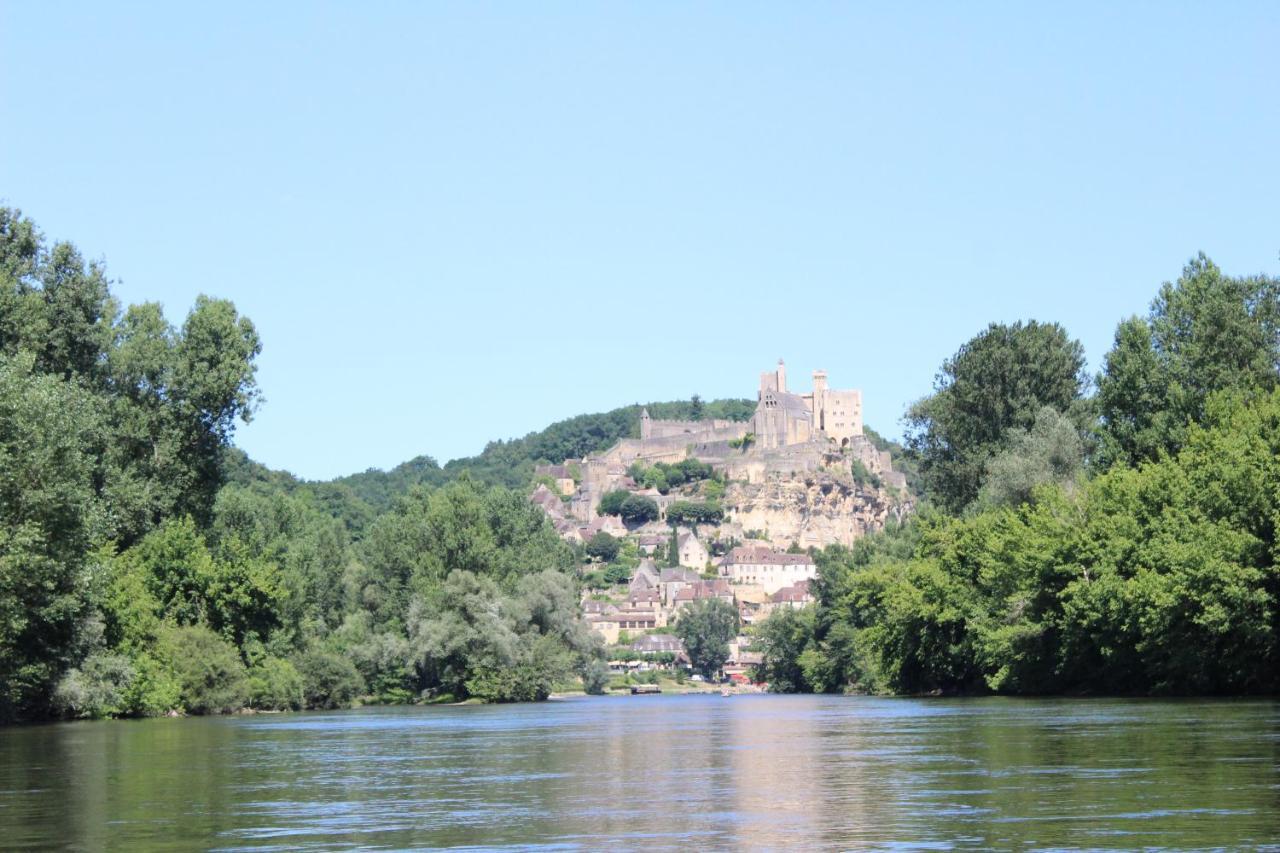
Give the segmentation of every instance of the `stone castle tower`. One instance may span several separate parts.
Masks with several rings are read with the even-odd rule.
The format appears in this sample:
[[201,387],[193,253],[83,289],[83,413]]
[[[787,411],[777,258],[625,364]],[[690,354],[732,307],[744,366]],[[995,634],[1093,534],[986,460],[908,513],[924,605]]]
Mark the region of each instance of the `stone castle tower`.
[[780,359],[776,371],[761,373],[757,410],[752,420],[752,429],[761,448],[775,448],[804,443],[824,435],[841,446],[849,444],[853,437],[862,435],[861,391],[857,390],[831,390],[827,384],[827,373],[822,369],[813,372],[813,390],[806,394],[793,394],[787,390],[785,362]]

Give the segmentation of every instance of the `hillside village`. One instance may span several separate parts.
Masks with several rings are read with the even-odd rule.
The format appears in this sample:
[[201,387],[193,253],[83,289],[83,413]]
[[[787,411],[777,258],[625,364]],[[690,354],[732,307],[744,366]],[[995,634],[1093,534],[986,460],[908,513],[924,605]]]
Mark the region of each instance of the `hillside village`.
[[585,618],[614,650],[614,671],[672,665],[685,659],[680,640],[668,632],[685,606],[702,599],[717,598],[736,607],[745,634],[732,643],[725,674],[742,681],[758,658],[749,649],[750,627],[779,607],[802,607],[813,601],[809,583],[818,577],[812,551],[834,544],[845,545],[909,513],[914,505],[903,474],[893,469],[891,458],[863,434],[861,391],[829,389],[825,370],[813,371],[810,392],[789,391],[785,364],[780,360],[775,370],[760,374],[756,408],[749,420],[657,420],[641,411],[638,438],[624,438],[603,452],[536,467],[532,501],[547,514],[561,537],[583,551],[586,588],[583,604]]

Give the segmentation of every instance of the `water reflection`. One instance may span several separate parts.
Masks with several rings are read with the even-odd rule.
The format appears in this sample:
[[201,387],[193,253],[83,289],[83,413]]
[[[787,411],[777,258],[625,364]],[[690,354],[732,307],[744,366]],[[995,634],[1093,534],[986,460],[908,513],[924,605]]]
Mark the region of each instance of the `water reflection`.
[[397,848],[459,845],[597,849],[608,844],[645,848],[926,847],[1182,848],[1262,846],[1280,839],[1280,708],[1272,702],[913,700],[748,696],[592,698],[523,706],[398,709],[261,717],[85,723],[0,730],[0,846],[160,849]]

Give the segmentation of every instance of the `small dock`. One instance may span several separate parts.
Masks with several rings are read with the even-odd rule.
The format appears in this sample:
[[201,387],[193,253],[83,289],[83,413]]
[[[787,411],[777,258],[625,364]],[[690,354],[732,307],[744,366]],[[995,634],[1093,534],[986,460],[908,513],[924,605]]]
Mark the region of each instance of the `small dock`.
[[660,687],[655,684],[638,684],[630,686],[630,691],[632,695],[659,694],[662,692]]

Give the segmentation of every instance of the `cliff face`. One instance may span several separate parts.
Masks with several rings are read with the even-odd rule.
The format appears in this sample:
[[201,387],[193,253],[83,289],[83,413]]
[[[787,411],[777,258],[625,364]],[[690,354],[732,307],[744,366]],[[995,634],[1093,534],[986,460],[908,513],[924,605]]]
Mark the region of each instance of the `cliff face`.
[[856,484],[851,478],[825,472],[812,472],[792,476],[772,475],[760,483],[733,482],[728,486],[722,503],[731,522],[745,531],[761,531],[775,546],[786,547],[795,542],[804,547],[838,544],[849,545],[864,534],[882,530],[888,518],[902,519],[911,509],[911,504],[893,498],[884,490]]

